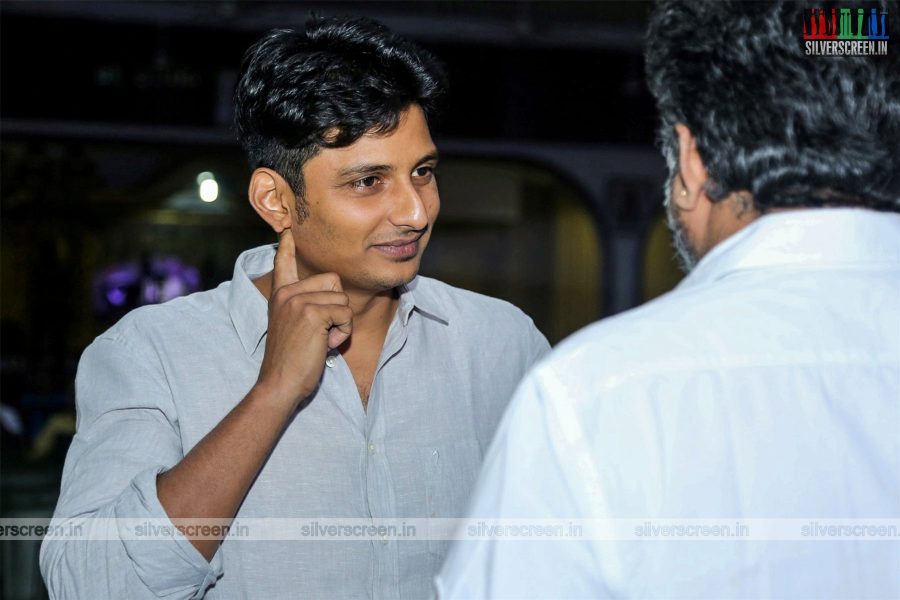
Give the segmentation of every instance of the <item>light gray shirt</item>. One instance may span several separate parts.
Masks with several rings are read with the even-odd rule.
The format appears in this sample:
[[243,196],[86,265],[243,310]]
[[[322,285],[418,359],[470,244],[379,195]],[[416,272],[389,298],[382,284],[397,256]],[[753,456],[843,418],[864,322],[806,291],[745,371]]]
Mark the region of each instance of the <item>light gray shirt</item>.
[[[339,353],[330,354],[317,392],[293,418],[239,509],[237,518],[417,518],[462,516],[484,454],[507,402],[527,369],[550,348],[528,317],[512,305],[420,276],[400,290],[399,307],[388,332],[364,412],[351,372]],[[265,347],[268,304],[251,280],[273,269],[274,245],[243,252],[236,262],[233,279],[213,290],[133,311],[91,344],[82,356],[76,380],[77,431],[66,460],[55,521],[84,517],[166,519],[156,491],[156,475],[178,463],[250,390],[257,378]],[[41,549],[41,570],[51,596],[57,598],[335,598],[419,598],[431,595],[431,579],[441,564],[448,546],[446,541],[245,541],[228,537],[210,563],[183,537],[152,541],[130,539],[124,533],[113,541],[46,540]]]

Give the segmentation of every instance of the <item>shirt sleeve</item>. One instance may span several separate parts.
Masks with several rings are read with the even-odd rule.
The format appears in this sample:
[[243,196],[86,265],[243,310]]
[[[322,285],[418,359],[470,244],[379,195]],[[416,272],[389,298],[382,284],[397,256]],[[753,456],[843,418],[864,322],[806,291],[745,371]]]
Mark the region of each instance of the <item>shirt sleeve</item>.
[[[140,349],[143,344],[107,333],[88,347],[81,359],[76,380],[77,431],[65,461],[60,496],[54,515],[54,526],[80,522],[85,539],[45,538],[40,555],[41,571],[51,598],[199,598],[222,574],[221,548],[209,563],[180,532],[170,538],[147,540],[136,539],[132,527],[146,519],[169,519],[157,496],[156,475],[178,463],[183,457],[176,413],[159,358],[151,348]],[[111,525],[103,535],[98,535],[100,522]]]
[[[501,526],[506,518],[518,526],[546,519],[562,522],[574,521],[579,514],[577,493],[563,467],[558,446],[559,430],[568,426],[567,417],[547,410],[547,402],[554,399],[539,368],[526,377],[513,399],[486,457],[471,501],[467,523],[485,522]],[[525,538],[521,537],[486,537],[482,528],[480,539],[456,540],[434,584],[439,600],[489,598],[595,598],[605,595],[595,580],[596,561],[588,541],[574,536]]]

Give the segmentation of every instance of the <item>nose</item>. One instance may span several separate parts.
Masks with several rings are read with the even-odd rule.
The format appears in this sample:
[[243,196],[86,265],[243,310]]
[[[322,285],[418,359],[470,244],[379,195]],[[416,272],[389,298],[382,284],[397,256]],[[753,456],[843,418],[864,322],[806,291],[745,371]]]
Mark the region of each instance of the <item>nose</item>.
[[425,201],[417,187],[411,182],[406,182],[399,190],[393,201],[389,218],[394,226],[400,228],[408,228],[412,230],[422,230],[428,226],[429,217]]

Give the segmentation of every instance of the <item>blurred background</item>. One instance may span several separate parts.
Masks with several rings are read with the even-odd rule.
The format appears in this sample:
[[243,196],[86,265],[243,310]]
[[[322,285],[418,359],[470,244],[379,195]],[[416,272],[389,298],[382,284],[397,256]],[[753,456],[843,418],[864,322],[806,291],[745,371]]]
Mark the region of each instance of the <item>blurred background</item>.
[[[301,23],[311,15],[369,15],[433,51],[447,66],[451,82],[448,110],[432,129],[443,159],[438,174],[443,210],[422,265],[423,274],[513,302],[529,314],[553,343],[595,319],[630,308],[672,288],[680,278],[662,216],[664,164],[653,144],[656,115],[643,78],[642,44],[649,3],[632,1],[405,2],[141,1],[4,1],[0,6],[0,259],[2,447],[0,517],[50,516],[55,504],[64,455],[74,432],[73,380],[79,354],[93,338],[134,307],[209,288],[230,279],[235,258],[243,250],[276,240],[245,201],[249,172],[231,131],[231,97],[243,51],[268,28]],[[2,598],[45,598],[37,566],[38,542],[2,541]]]

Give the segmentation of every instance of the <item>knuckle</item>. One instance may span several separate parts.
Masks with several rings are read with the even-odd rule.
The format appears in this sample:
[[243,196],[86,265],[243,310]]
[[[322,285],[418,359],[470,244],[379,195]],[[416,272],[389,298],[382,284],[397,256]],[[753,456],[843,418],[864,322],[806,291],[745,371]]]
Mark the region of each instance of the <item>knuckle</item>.
[[290,306],[295,307],[300,304],[303,304],[303,297],[296,294],[287,297],[283,301]]
[[278,287],[272,295],[272,299],[277,303],[283,303],[290,299],[285,297],[289,294],[288,293],[285,287]]
[[286,305],[290,313],[293,315],[302,317],[305,313],[307,309],[308,303],[304,302],[303,298],[299,296],[293,296],[287,300]]

